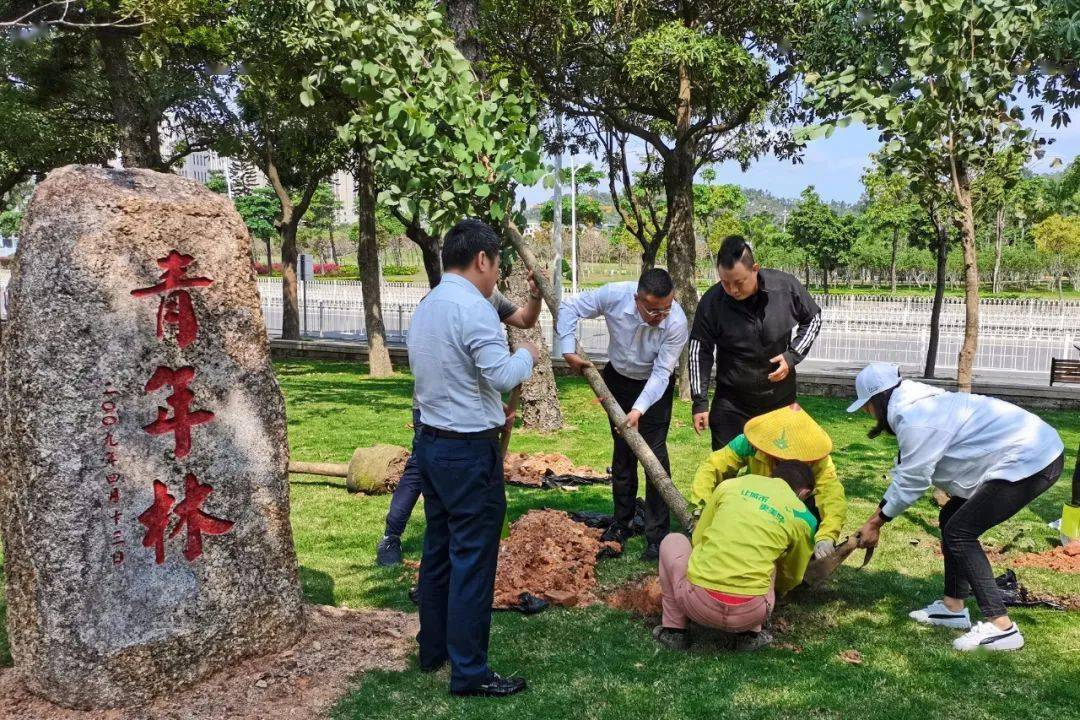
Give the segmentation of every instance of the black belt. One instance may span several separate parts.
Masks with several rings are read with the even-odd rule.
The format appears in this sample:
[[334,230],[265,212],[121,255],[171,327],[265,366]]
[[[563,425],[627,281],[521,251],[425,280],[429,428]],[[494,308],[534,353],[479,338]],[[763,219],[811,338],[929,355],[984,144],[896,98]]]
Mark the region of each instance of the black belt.
[[422,426],[422,432],[433,435],[438,438],[467,440],[476,439],[498,439],[501,435],[502,427],[493,428],[488,430],[468,433],[462,433],[426,426]]

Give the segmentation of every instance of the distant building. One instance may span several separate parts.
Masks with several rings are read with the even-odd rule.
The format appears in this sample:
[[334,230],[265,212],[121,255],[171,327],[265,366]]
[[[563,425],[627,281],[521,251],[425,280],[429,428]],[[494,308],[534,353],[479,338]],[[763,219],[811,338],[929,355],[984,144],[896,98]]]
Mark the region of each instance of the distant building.
[[18,242],[16,237],[0,237],[0,257],[7,257],[13,255],[16,251]]

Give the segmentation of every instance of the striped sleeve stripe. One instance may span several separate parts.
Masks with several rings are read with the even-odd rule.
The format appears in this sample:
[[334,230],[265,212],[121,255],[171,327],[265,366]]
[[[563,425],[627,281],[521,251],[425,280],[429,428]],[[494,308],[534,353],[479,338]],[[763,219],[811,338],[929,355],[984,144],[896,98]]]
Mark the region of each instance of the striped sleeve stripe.
[[821,313],[818,313],[811,322],[806,333],[800,342],[794,349],[798,354],[803,355],[808,351],[818,335],[821,325]]
[[691,338],[689,349],[690,378],[691,392],[692,395],[699,395],[701,386],[699,374],[699,363],[698,356],[700,341]]

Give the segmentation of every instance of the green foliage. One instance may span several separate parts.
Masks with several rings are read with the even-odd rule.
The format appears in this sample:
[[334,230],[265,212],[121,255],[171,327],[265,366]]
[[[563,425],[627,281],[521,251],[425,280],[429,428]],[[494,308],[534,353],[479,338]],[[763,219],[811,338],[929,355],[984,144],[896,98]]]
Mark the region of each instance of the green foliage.
[[[600,203],[596,198],[586,195],[578,195],[576,199],[576,215],[579,225],[587,225],[596,226],[602,224],[604,217],[604,213]],[[562,222],[565,228],[571,225],[571,198],[565,194],[562,198]],[[542,205],[540,211],[540,217],[543,222],[552,222],[554,217],[553,208],[553,201],[549,200]]]
[[10,238],[15,237],[19,234],[23,216],[22,212],[14,210],[0,212],[0,237]]
[[308,4],[310,28],[299,41],[322,55],[302,82],[301,101],[310,108],[336,95],[344,98],[351,114],[337,129],[343,141],[363,147],[380,172],[379,201],[407,218],[424,217],[436,233],[464,215],[483,215],[498,220],[512,204],[514,183],[532,185],[539,173],[539,131],[532,121],[533,101],[529,91],[511,92],[506,78],[498,79],[491,88],[482,86],[443,28],[441,14],[422,5],[409,12],[373,2],[362,6],[332,1]]
[[324,182],[319,184],[312,196],[310,204],[302,222],[314,230],[325,232],[331,231],[336,226],[336,217],[343,204],[335,197],[332,186]]
[[855,222],[852,216],[842,217],[821,201],[820,197],[811,186],[804,190],[788,223],[788,228],[796,245],[803,248],[815,265],[825,271],[833,270],[841,265],[854,240],[855,234]]
[[1072,216],[1064,217],[1055,214],[1047,218],[1034,227],[1032,232],[1038,251],[1061,261],[1080,255],[1080,216]]
[[411,276],[417,273],[419,269],[416,265],[406,265],[384,264],[382,268],[384,276]]
[[271,188],[265,187],[257,187],[251,193],[234,198],[234,205],[253,237],[266,240],[274,236],[276,232],[276,223],[279,219],[281,214],[281,207],[279,199]]
[[210,172],[205,185],[210,191],[220,194],[228,194],[228,184],[223,172],[214,170]]

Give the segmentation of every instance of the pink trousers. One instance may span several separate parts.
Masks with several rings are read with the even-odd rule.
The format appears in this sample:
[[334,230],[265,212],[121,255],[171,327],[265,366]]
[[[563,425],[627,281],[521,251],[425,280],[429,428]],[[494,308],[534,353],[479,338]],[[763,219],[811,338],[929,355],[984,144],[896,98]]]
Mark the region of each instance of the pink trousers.
[[707,590],[691,583],[687,578],[687,568],[692,548],[690,540],[680,533],[669,533],[660,545],[659,573],[662,592],[663,626],[676,629],[686,629],[688,619],[703,626],[729,632],[760,631],[776,599],[774,590],[771,586],[768,593],[739,604],[729,604],[713,598]]

